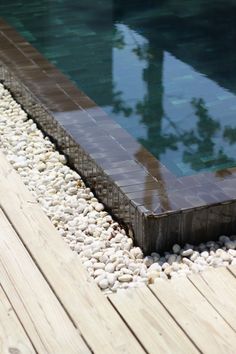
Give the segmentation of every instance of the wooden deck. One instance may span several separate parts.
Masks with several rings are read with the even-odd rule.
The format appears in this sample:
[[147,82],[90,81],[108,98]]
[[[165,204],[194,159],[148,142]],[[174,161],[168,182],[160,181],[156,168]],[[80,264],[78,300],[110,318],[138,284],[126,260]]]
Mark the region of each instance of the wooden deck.
[[83,268],[76,254],[69,249],[22,182],[20,178],[0,152],[0,354],[48,353],[59,354],[82,353],[151,353],[155,354],[160,353],[196,353],[223,354],[236,352],[236,321],[235,310],[236,288],[236,268],[220,269],[210,271],[178,280],[160,282],[156,285],[122,291],[105,298]]

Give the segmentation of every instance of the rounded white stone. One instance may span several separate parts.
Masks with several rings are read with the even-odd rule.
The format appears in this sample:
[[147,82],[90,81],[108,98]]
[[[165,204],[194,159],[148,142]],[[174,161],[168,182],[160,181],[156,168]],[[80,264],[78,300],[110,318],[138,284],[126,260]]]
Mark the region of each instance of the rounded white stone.
[[205,260],[206,259],[209,257],[209,253],[207,251],[203,251],[201,254],[201,258],[202,256]]
[[233,241],[227,241],[226,243],[225,241],[225,247],[228,249],[232,249],[233,251],[236,247],[236,243]]
[[94,209],[99,212],[103,210],[104,210],[104,208],[103,204],[99,203],[97,203],[94,205]]
[[193,253],[193,249],[190,248],[190,249],[183,250],[181,254],[183,257],[188,257],[192,255]]
[[118,280],[121,282],[128,282],[132,281],[133,278],[132,277],[130,274],[124,274],[120,276],[119,275]]
[[[96,269],[94,272],[94,276],[98,276],[102,274],[104,274],[104,270],[102,269]],[[92,262],[91,261],[91,263],[92,263]]]
[[180,245],[176,244],[174,244],[172,248],[173,253],[178,254],[179,254],[179,253],[181,249]]
[[177,257],[177,255],[176,254],[172,254],[171,256],[170,254],[167,260],[167,261],[170,265],[176,261]]
[[228,252],[232,257],[236,257],[236,250],[233,249],[229,249]]
[[109,273],[105,276],[107,276],[107,279],[110,286],[111,288],[115,283],[117,278],[116,277],[114,274]]
[[199,256],[199,252],[195,251],[194,251],[190,258],[190,259],[193,263]]
[[153,263],[154,262],[152,257],[150,256],[146,256],[143,260],[144,264],[148,267],[150,267]]
[[148,271],[159,271],[160,272],[162,268],[159,263],[154,263],[149,267]]
[[109,285],[109,283],[108,279],[105,278],[105,279],[100,280],[98,283],[99,287],[102,289],[107,289]]
[[189,259],[187,258],[183,258],[183,260],[182,260],[184,264],[188,265],[186,266],[191,266],[193,262]]
[[95,263],[93,266],[93,268],[97,270],[98,269],[104,269],[105,268],[105,264],[103,263]]
[[113,263],[108,263],[105,267],[105,271],[109,273],[113,273],[115,271],[115,267]]

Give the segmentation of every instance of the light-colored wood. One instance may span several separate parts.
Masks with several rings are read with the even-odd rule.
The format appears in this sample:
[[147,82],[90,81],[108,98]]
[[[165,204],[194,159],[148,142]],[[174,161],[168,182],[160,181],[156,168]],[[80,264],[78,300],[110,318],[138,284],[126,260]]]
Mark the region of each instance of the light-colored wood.
[[219,268],[202,272],[201,274],[194,274],[189,276],[190,280],[201,293],[213,306],[217,311],[228,323],[236,331],[236,309],[235,305],[236,297],[236,279],[230,272],[227,268]]
[[236,276],[236,266],[228,266],[228,268],[232,275],[234,275],[235,278]]
[[200,350],[202,352],[208,354],[236,353],[236,338],[235,333],[233,330],[215,310],[187,278],[180,278],[167,281],[160,281],[158,284],[150,285],[150,288],[156,296],[162,303],[192,340]]
[[36,353],[32,345],[16,315],[0,285],[0,353],[3,354],[15,353],[24,354],[34,354]]
[[8,218],[14,226],[33,258],[57,295],[80,330],[86,341],[95,353],[109,354],[116,353],[143,353],[143,349],[111,305],[101,292],[83,267],[78,256],[67,247],[51,223],[30,193],[23,184],[20,178],[6,160],[2,153],[0,153],[0,199],[1,205]]
[[147,286],[141,288],[125,290],[109,296],[110,300],[117,310],[122,316],[140,341],[147,352],[155,354],[159,353],[180,354],[185,354],[200,353],[186,335],[180,328],[165,309],[151,292]]
[[90,353],[90,352],[82,339],[78,331],[74,326],[42,275],[36,266],[3,213],[0,208],[0,274],[1,284],[9,299],[16,313],[24,327],[34,346],[39,353],[71,354]]

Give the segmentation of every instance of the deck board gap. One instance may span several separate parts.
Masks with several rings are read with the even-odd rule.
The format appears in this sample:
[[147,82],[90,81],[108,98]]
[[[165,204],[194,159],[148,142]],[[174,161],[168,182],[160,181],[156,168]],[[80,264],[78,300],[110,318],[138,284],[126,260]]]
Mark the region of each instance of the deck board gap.
[[83,267],[78,256],[73,252],[69,248],[60,237],[55,228],[41,208],[22,181],[20,177],[6,159],[4,155],[0,152],[0,180],[1,178],[0,190],[1,204],[4,210],[4,214],[9,224],[17,234],[18,241],[21,241],[35,266],[43,277],[49,288],[69,319],[73,318],[71,324],[75,330],[74,322],[76,325],[77,332],[81,331],[83,343],[90,343],[87,347],[92,348],[93,352],[106,354],[117,353],[144,353],[143,349],[133,334],[98,288],[96,284]]
[[178,321],[175,317],[176,316],[172,315],[171,311],[169,310],[168,309],[163,302],[159,299],[155,293],[151,288],[152,287],[148,286],[149,289],[155,297],[160,304],[164,307],[167,312],[171,317],[174,321],[180,328],[187,337],[200,353],[203,353],[199,347],[191,337],[185,330]]
[[[18,237],[24,247],[32,259],[34,263],[39,270],[45,280],[52,291],[54,295],[57,299],[69,318],[75,328],[79,333],[82,337],[82,334],[76,323],[66,307],[65,306],[60,298],[57,294],[55,290],[50,282],[47,277],[47,274],[43,272],[43,271],[36,259],[31,252],[24,241],[23,237],[19,234],[16,228],[9,217],[8,216],[7,212],[5,211],[3,206],[0,203],[0,207],[3,213]],[[89,346],[85,339],[83,338],[86,344]],[[38,204],[37,201],[36,204]]]
[[[44,347],[46,353],[47,350],[46,345],[45,347],[44,342],[41,337],[39,332],[36,327],[34,321],[31,316],[24,303],[22,301],[21,304],[24,308],[24,310],[28,317],[30,318],[31,322],[31,323],[34,327],[34,329],[37,334],[42,346]],[[4,289],[3,285],[1,283],[1,286],[4,292],[18,319],[25,331],[28,337],[30,338],[30,336],[28,332],[23,324],[21,319],[16,308],[15,307]],[[17,289],[14,284],[14,280],[11,277],[6,268],[0,258],[0,265],[5,272],[7,276],[11,281],[11,285],[14,287],[14,291],[15,291],[19,298],[21,298],[21,297]],[[30,341],[35,349],[36,353],[38,352],[35,347],[36,346],[32,343],[32,339],[30,339]]]
[[149,353],[138,337],[132,329],[131,325],[130,327],[129,325],[125,319],[120,312],[115,306],[112,302],[108,296],[108,300],[109,302],[112,306],[116,312],[128,328],[131,332],[142,348],[143,349],[145,353],[149,354]]
[[228,271],[236,278],[236,267],[234,266],[227,266]]
[[[35,346],[26,329],[23,323],[18,315],[18,314],[15,309],[10,299],[4,289],[1,283],[0,284],[0,293],[1,291],[3,295],[4,294],[5,297],[8,302],[9,303],[14,314],[14,315],[18,321],[24,334],[28,340],[29,342],[36,354],[38,354],[38,352]],[[2,316],[2,313],[1,314]],[[15,333],[14,334],[15,336]]]
[[[236,332],[235,328],[233,327],[227,319],[228,318],[225,318],[219,310],[209,299],[204,293],[205,292],[201,291],[193,281],[190,280],[192,279],[188,277],[188,279],[197,290],[214,309],[218,314],[232,329],[232,330]],[[214,292],[215,292],[214,290],[203,277],[202,279],[207,286]]]

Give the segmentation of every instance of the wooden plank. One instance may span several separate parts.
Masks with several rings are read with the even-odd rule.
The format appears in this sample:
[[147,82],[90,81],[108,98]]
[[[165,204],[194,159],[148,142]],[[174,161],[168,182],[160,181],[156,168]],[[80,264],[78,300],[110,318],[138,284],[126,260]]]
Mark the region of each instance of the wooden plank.
[[150,285],[150,288],[153,292],[192,340],[202,353],[213,354],[232,353],[232,354],[236,352],[236,338],[235,333],[232,329],[207,301],[187,278],[180,278],[167,281],[158,282],[158,284]]
[[236,277],[236,266],[228,266],[229,271],[233,274],[231,275],[235,275],[233,276]]
[[110,300],[117,310],[125,320],[148,353],[171,353],[180,354],[200,353],[186,335],[180,328],[161,304],[147,287],[143,287],[141,288],[125,290],[109,296]]
[[38,353],[75,353],[90,353],[90,352],[80,336],[78,330],[76,329],[52,291],[26,250],[12,227],[1,210],[0,208],[0,272],[1,284],[9,299],[16,313],[24,327]]
[[0,153],[0,203],[6,214],[11,221],[29,251],[53,289],[82,333],[87,342],[95,353],[109,354],[116,353],[143,353],[143,350],[135,338],[109,302],[103,295],[82,265],[77,254],[71,251],[61,238],[52,224],[38,205],[32,195],[26,188],[17,174],[6,160],[2,153]]
[[217,311],[234,330],[236,330],[236,313],[235,309],[236,289],[236,279],[230,272],[227,268],[219,268],[206,271],[200,274],[194,274],[189,276],[190,280],[201,293],[212,305]]
[[15,353],[34,354],[36,353],[32,345],[16,315],[5,294],[1,286],[0,287],[0,353],[3,354]]

